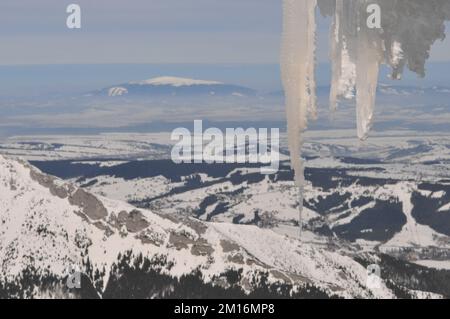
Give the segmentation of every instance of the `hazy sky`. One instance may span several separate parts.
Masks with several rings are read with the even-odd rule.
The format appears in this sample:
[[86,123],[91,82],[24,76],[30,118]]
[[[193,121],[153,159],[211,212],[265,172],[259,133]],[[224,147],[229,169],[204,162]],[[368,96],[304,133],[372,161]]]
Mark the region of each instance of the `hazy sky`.
[[66,26],[66,7],[71,1],[51,0],[1,0],[0,5],[0,38],[3,45],[0,54],[0,64],[85,63],[173,63],[262,62],[275,62],[278,56],[281,15],[281,6],[279,0],[76,0],[72,1],[82,7],[82,30],[69,30]]
[[[281,23],[281,0],[75,0],[71,1],[51,0],[1,0],[0,5],[0,39],[2,46],[0,53],[0,65],[23,64],[119,63],[277,63],[279,58]],[[69,30],[66,26],[66,7],[71,3],[78,3],[82,9],[82,30]],[[327,56],[327,21],[323,20],[319,26],[319,61],[325,61]],[[436,45],[433,51],[432,61],[450,60],[450,41],[446,40],[443,44]]]

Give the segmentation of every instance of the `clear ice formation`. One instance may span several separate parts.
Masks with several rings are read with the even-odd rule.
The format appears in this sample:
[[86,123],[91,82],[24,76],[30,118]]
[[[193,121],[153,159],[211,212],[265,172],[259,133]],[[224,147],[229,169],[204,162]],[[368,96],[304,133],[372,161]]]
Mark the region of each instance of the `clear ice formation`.
[[[303,204],[304,167],[301,157],[301,150],[303,142],[303,134],[307,127],[308,119],[315,119],[317,115],[317,105],[315,76],[316,52],[316,7],[323,15],[333,18],[330,33],[330,55],[332,74],[330,93],[330,109],[335,112],[340,99],[356,99],[357,136],[361,140],[367,139],[373,123],[376,94],[380,66],[383,62],[392,68],[392,79],[400,79],[405,67],[421,76],[425,76],[425,63],[429,56],[431,47],[436,40],[445,38],[445,21],[450,19],[450,0],[283,0],[283,32],[281,54],[281,70],[286,102],[287,124],[289,146],[291,157],[291,165],[295,172],[295,182],[299,189],[300,229]],[[381,28],[369,28],[367,22],[370,15],[367,7],[376,3],[381,10]]]

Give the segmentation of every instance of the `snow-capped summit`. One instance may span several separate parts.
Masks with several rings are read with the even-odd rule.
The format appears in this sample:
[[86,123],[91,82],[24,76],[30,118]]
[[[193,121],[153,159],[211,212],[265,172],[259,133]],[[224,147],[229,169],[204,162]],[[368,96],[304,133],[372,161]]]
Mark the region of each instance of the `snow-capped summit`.
[[128,90],[126,88],[122,87],[113,87],[108,90],[108,96],[121,96],[127,94],[128,94]]
[[126,83],[112,86],[101,90],[94,94],[95,95],[114,97],[122,96],[131,97],[174,96],[229,96],[239,98],[256,95],[256,92],[252,89],[237,85],[223,83],[218,81],[204,80],[177,77],[164,76],[138,81],[133,81]]
[[215,81],[195,80],[195,79],[176,77],[164,76],[162,77],[158,77],[146,80],[134,82],[130,82],[129,84],[148,85],[167,85],[177,87],[185,86],[202,85],[222,85],[225,83]]

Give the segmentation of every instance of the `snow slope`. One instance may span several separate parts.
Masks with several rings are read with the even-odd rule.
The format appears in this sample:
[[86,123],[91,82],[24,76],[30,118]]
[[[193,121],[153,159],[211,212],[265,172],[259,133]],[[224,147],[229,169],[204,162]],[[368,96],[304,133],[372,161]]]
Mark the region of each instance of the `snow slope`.
[[164,77],[159,77],[141,81],[134,82],[130,82],[130,84],[147,85],[168,85],[176,87],[186,86],[201,85],[218,85],[223,83],[215,81],[195,80],[195,79],[175,77],[163,76]]
[[[312,283],[342,297],[391,297],[392,293],[383,285],[382,289],[370,290],[365,287],[366,269],[349,256],[324,248],[318,248],[255,226],[207,223],[189,219],[164,218],[149,211],[137,210],[132,206],[119,201],[94,196],[50,176],[45,175],[23,162],[0,156],[0,216],[2,225],[0,229],[0,250],[1,280],[13,278],[31,266],[43,273],[51,273],[63,278],[66,269],[70,266],[82,264],[83,258],[89,257],[95,269],[109,268],[119,254],[129,250],[149,257],[163,255],[175,265],[166,271],[175,277],[201,269],[207,281],[228,269],[242,269],[245,278],[260,271],[269,272],[271,281],[281,281],[296,285]],[[248,292],[253,288],[246,286]]]

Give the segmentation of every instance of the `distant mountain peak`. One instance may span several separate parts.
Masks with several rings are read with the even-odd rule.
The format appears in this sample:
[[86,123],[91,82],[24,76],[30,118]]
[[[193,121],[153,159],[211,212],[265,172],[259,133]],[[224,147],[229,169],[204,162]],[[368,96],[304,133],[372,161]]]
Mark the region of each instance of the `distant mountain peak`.
[[238,85],[224,83],[218,81],[202,80],[187,78],[167,76],[162,76],[145,80],[137,81],[132,81],[125,83],[111,86],[95,92],[94,95],[98,95],[112,97],[136,97],[161,96],[165,97],[172,96],[184,96],[188,95],[193,96],[230,96],[237,97],[254,96],[258,93],[252,89]]
[[195,79],[185,78],[179,77],[163,76],[161,77],[151,78],[151,79],[140,81],[135,81],[128,83],[134,85],[155,85],[157,86],[162,85],[166,85],[176,87],[188,86],[199,85],[223,85],[224,83],[216,81],[197,80]]
[[108,96],[121,96],[127,94],[128,94],[128,90],[126,88],[122,87],[111,87],[108,91]]

